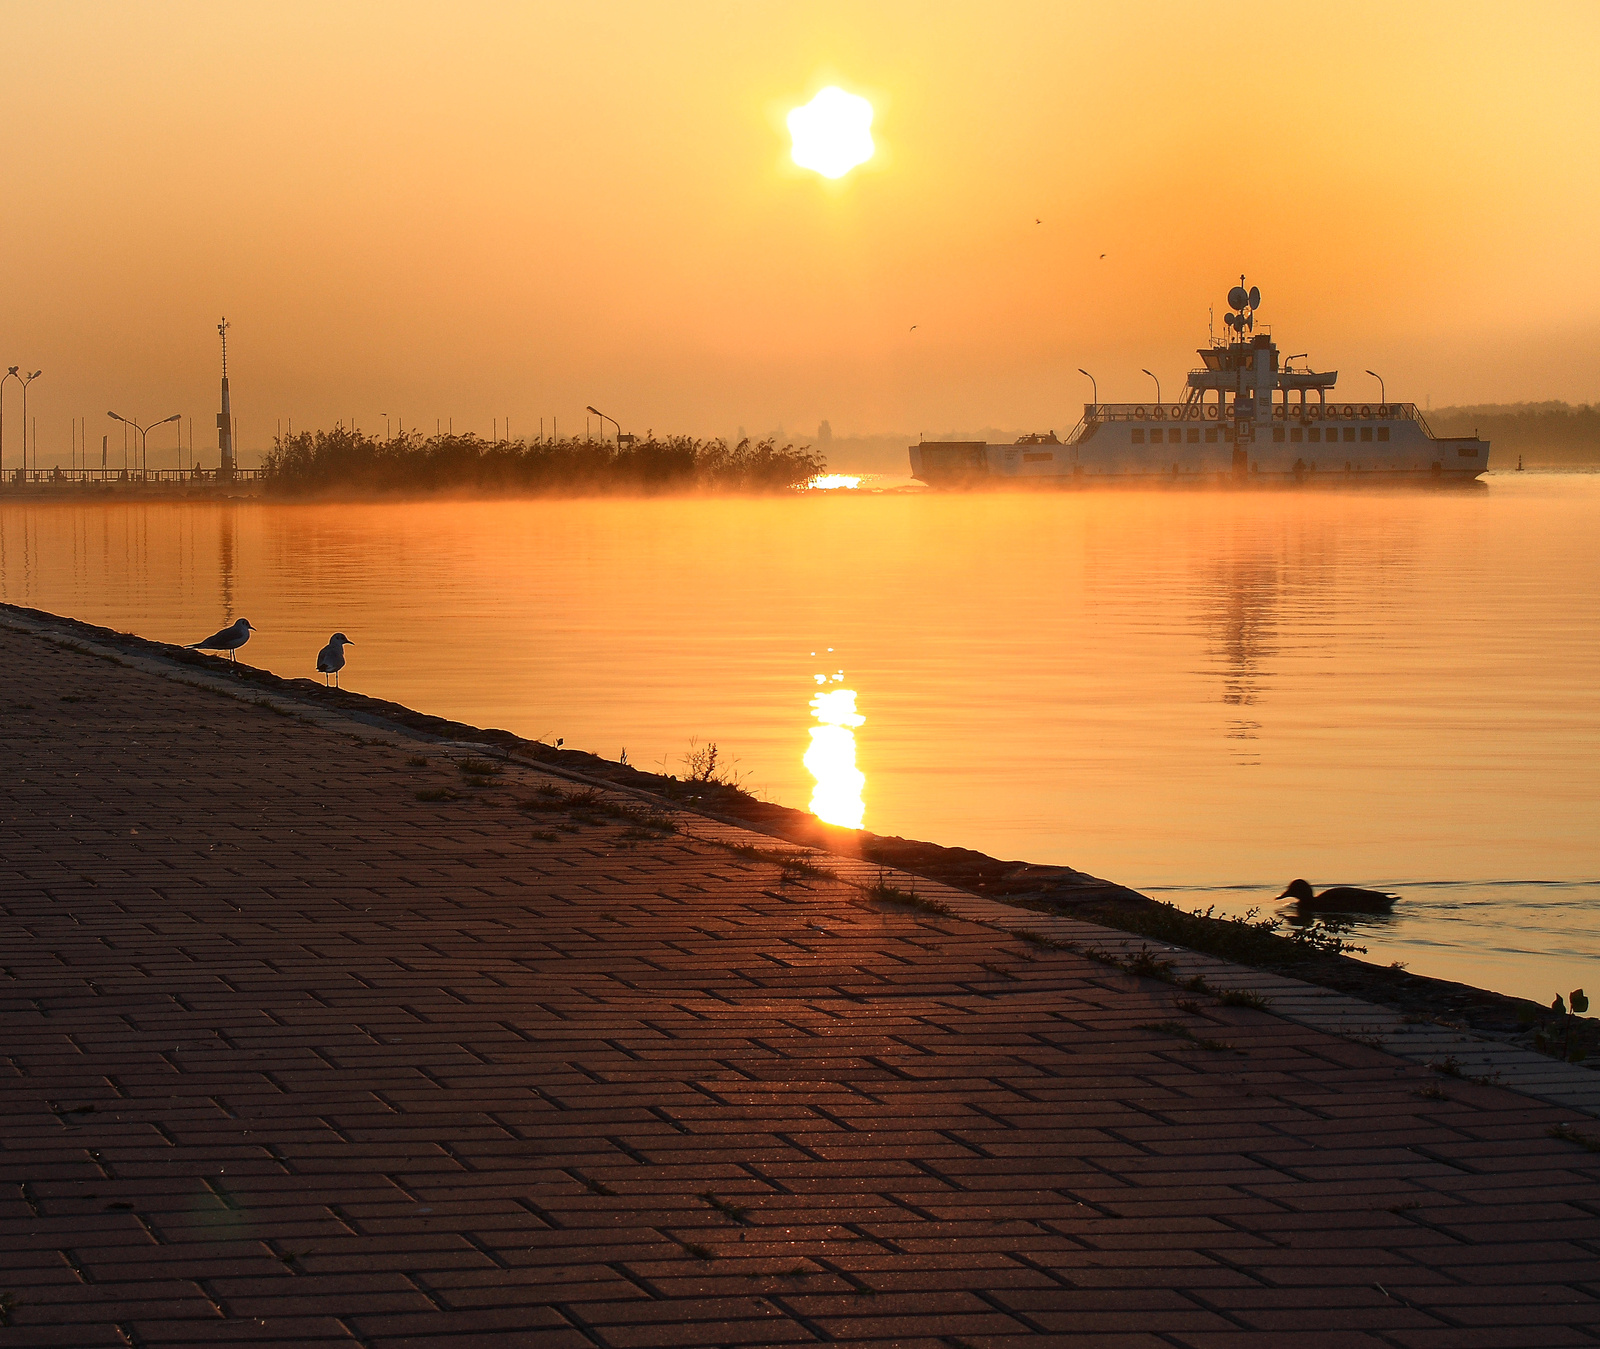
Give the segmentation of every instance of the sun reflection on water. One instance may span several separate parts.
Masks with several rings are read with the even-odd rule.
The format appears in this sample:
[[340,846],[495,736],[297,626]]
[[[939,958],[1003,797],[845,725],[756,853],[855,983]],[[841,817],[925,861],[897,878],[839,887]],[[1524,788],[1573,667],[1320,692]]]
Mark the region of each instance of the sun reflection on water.
[[807,486],[814,490],[852,490],[858,488],[862,480],[860,475],[832,473],[819,475],[810,480]]
[[[815,694],[809,702],[818,725],[810,728],[811,745],[803,757],[803,764],[817,781],[810,802],[810,810],[824,822],[850,828],[861,828],[864,815],[863,789],[866,779],[856,765],[855,728],[864,724],[865,718],[856,711],[854,689],[837,688]],[[842,673],[832,676],[832,681],[842,680]],[[817,676],[820,683],[829,677]]]

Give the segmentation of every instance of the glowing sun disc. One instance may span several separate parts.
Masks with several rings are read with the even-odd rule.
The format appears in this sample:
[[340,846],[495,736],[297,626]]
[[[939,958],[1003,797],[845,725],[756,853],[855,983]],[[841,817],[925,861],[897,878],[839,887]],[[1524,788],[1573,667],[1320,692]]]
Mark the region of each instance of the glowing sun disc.
[[786,120],[793,141],[792,156],[794,163],[830,179],[837,179],[873,156],[875,148],[870,132],[874,109],[867,100],[831,85],[819,91],[809,103],[790,112]]

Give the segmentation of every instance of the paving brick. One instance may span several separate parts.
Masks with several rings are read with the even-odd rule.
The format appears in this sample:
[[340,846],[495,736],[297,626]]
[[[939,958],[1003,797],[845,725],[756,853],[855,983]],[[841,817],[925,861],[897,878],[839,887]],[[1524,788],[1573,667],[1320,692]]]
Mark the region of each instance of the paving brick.
[[[881,1345],[1265,1346],[1305,1349],[1595,1343],[1600,1322],[1600,1163],[1545,1132],[1572,1112],[1493,1086],[1451,1082],[1447,1103],[1414,1094],[1432,1075],[1404,1059],[1248,1008],[1207,1013],[1244,1054],[1205,1053],[1138,1025],[1187,1017],[1170,986],[1132,978],[1064,951],[1036,952],[984,922],[876,906],[861,891],[877,872],[837,858],[839,876],[783,883],[777,867],[723,846],[776,841],[675,810],[676,834],[630,838],[626,821],[571,817],[549,842],[514,801],[575,783],[524,764],[471,788],[451,761],[479,749],[419,742],[310,709],[311,723],[142,668],[118,667],[7,627],[0,614],[0,660],[34,703],[0,716],[0,1064],[7,1114],[0,1164],[0,1266],[17,1301],[4,1345],[550,1346]],[[421,803],[416,792],[443,785],[462,799]]]

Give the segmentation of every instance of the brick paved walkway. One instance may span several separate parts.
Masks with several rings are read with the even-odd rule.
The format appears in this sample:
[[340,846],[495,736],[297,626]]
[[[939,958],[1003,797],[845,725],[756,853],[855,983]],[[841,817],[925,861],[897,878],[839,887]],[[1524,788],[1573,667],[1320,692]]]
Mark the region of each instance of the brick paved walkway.
[[1419,1065],[1264,1013],[1203,1000],[970,922],[876,901],[854,886],[585,809],[519,810],[573,784],[515,768],[474,787],[445,749],[324,717],[316,724],[0,628],[1,1102],[0,1349],[15,1345],[689,1346],[832,1342],[956,1348],[1057,1341],[1078,1346],[1550,1346],[1600,1343],[1600,1156],[1546,1133],[1572,1113],[1499,1088],[1439,1078]]

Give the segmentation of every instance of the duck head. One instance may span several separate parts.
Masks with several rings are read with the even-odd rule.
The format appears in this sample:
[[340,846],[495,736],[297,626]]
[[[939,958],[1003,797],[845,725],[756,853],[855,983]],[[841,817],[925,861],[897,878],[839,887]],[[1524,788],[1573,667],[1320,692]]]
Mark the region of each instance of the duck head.
[[1301,901],[1310,901],[1315,898],[1313,890],[1307,881],[1303,879],[1295,879],[1289,883],[1284,892],[1276,898],[1280,899],[1291,898]]

